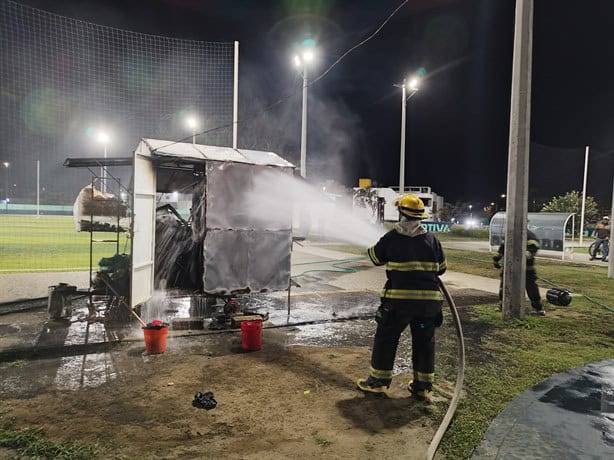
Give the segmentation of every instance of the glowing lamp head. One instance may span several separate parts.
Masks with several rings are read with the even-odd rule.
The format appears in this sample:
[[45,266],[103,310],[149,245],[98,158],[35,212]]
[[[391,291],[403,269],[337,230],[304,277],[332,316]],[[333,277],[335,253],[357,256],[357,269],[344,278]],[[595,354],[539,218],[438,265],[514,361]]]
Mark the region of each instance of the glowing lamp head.
[[97,135],[97,141],[103,144],[107,144],[108,143],[110,139],[108,134],[105,132],[99,132]]
[[10,164],[9,162],[3,162],[4,167],[7,168],[11,165]]
[[415,78],[410,78],[408,81],[408,88],[412,91],[418,91],[420,82],[419,79],[414,77]]
[[197,120],[193,117],[188,117],[186,121],[187,126],[192,129],[195,129],[197,126]]
[[314,59],[315,55],[313,50],[307,50],[303,52],[303,60],[306,62],[312,62]]

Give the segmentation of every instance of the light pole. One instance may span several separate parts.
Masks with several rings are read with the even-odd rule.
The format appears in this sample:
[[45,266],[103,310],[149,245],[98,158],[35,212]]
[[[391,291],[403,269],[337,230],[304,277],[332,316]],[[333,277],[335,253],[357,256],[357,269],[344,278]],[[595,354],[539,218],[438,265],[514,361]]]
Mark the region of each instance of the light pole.
[[301,55],[295,55],[294,60],[296,66],[302,70],[303,83],[302,98],[301,148],[300,153],[300,171],[301,177],[306,178],[306,161],[307,139],[307,97],[308,81],[307,66],[315,59],[315,52],[312,46],[309,48],[304,50]]
[[[402,88],[402,106],[401,129],[400,163],[399,182],[399,193],[404,194],[405,165],[406,123],[406,106],[407,100],[413,96],[419,89],[419,80],[415,77],[404,79],[401,85],[394,85]],[[408,96],[407,92],[408,88],[410,92]]]
[[[107,145],[109,141],[109,136],[106,132],[102,131],[97,134],[97,141],[103,145],[104,151],[104,158],[106,161],[107,155]],[[106,165],[103,165],[101,168],[102,193],[106,193],[107,187],[106,181],[107,177],[106,170]]]
[[3,162],[3,166],[5,167],[5,205],[6,213],[8,214],[9,193],[9,187],[8,183],[9,180],[8,169],[11,163],[7,162]]
[[186,119],[186,123],[188,127],[192,130],[192,143],[195,144],[195,141],[196,129],[198,125],[198,122],[196,118],[192,116],[191,116]]

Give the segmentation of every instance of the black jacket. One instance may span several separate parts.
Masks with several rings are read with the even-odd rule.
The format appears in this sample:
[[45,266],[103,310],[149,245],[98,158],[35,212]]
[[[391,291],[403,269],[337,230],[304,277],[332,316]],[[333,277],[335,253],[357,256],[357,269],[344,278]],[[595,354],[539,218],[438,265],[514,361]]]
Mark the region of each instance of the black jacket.
[[381,294],[382,302],[389,305],[396,305],[414,309],[419,316],[435,316],[440,312],[443,297],[439,288],[438,276],[444,273],[446,269],[446,261],[440,242],[433,234],[429,232],[415,236],[402,235],[395,230],[391,230],[380,239],[376,245],[368,249],[368,254],[374,265],[386,265],[387,281]]

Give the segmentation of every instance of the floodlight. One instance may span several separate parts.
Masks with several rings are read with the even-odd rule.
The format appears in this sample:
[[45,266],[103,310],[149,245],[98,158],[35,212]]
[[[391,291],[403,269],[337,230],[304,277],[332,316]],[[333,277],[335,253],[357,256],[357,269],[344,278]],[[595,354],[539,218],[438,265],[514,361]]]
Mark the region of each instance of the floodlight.
[[307,50],[303,52],[303,58],[305,62],[309,62],[313,61],[314,57],[315,56],[313,51],[311,50]]
[[97,141],[101,143],[106,144],[108,143],[110,139],[108,134],[105,132],[99,132],[97,135]]
[[188,117],[186,120],[186,122],[189,128],[194,129],[196,128],[198,123],[195,117]]

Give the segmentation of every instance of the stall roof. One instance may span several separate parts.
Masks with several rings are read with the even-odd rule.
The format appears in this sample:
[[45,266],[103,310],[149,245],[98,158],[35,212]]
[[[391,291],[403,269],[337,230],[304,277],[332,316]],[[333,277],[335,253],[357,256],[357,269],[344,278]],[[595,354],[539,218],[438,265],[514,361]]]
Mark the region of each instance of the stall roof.
[[225,147],[197,144],[177,142],[157,139],[143,139],[142,141],[151,152],[153,157],[157,157],[169,159],[178,159],[192,161],[220,161],[237,162],[258,165],[265,165],[285,167],[290,167],[294,168],[295,166],[282,158],[278,155],[272,152],[241,149],[234,149],[230,147]]
[[109,167],[122,166],[132,166],[133,162],[133,157],[114,157],[102,158],[82,157],[80,158],[68,158],[64,161],[63,165],[67,167],[96,167],[105,166]]

